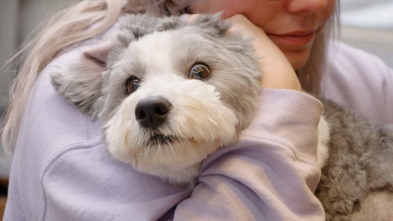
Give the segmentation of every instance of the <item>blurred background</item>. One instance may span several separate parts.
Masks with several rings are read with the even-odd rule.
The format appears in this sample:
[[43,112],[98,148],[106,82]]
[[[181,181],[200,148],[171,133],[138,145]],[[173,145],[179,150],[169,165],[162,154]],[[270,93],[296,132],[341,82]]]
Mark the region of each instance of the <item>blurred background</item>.
[[341,14],[340,18],[341,26],[339,37],[340,40],[354,46],[370,52],[382,58],[389,66],[393,68],[393,0],[340,0]]
[[[393,0],[341,0],[341,19],[340,17],[341,26],[338,37],[343,41],[351,45],[358,47],[375,54],[382,58],[385,62],[393,68]],[[19,49],[21,44],[36,28],[40,24],[57,11],[76,1],[68,0],[0,0],[0,63],[1,65]],[[2,69],[0,73],[0,113],[4,110],[7,99],[10,82],[16,74],[16,67],[12,67],[8,69]],[[9,174],[10,164],[10,160],[5,157],[4,154],[0,154],[0,177],[7,178]]]

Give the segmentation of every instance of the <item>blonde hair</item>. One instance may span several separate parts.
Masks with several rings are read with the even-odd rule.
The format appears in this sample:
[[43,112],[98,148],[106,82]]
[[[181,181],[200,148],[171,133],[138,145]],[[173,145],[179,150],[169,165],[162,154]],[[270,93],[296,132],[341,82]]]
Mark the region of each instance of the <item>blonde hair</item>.
[[[110,27],[118,18],[123,13],[147,13],[158,16],[167,15],[177,15],[187,10],[187,8],[193,0],[183,0],[176,4],[171,0],[96,0],[85,0],[73,6],[56,14],[47,24],[36,37],[10,60],[14,60],[21,55],[24,61],[12,86],[10,92],[10,101],[6,113],[2,135],[2,141],[4,148],[8,154],[12,154],[17,138],[22,116],[30,93],[35,82],[43,68],[51,62],[59,53],[63,49],[83,40],[87,39],[102,32]],[[316,61],[311,60],[304,70],[299,71],[299,78],[302,84],[311,86],[304,89],[310,92],[318,92],[320,88],[313,88],[313,85],[319,85],[319,74],[314,73],[321,64],[321,59],[316,59]],[[321,40],[321,45],[315,49],[322,50],[324,39]],[[98,25],[91,26],[98,22]],[[319,52],[316,54],[325,54]]]

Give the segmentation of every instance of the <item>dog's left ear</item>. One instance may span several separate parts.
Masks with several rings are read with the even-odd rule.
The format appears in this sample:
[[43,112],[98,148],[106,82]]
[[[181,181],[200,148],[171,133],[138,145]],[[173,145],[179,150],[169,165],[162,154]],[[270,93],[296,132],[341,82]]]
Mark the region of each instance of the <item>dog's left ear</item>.
[[115,39],[110,39],[86,49],[83,53],[81,57],[71,64],[64,67],[60,67],[58,70],[51,73],[51,81],[56,90],[64,97],[74,104],[83,112],[87,114],[92,118],[96,118],[100,113],[102,109],[102,91],[103,73],[104,73],[109,54],[114,45]]
[[226,35],[231,26],[230,22],[221,19],[222,13],[221,11],[220,13],[210,14],[200,15],[191,23],[198,26],[202,28],[200,29],[205,31],[204,32],[214,35],[218,37],[222,37]]

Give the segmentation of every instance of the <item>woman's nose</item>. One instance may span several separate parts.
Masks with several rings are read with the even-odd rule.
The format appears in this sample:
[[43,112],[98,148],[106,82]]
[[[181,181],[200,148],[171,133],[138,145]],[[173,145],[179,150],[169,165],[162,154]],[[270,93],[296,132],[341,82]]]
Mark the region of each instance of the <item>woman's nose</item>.
[[317,13],[325,9],[327,6],[329,0],[289,0],[288,3],[288,9],[286,9],[292,13],[297,13],[304,12],[309,11],[307,12]]

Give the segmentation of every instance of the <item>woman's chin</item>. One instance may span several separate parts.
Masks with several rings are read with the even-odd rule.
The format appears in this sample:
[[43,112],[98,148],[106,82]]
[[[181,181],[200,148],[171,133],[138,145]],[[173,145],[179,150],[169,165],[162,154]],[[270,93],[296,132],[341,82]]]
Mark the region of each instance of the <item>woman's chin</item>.
[[295,71],[299,70],[304,67],[307,63],[309,59],[310,51],[308,50],[303,50],[305,51],[288,52],[284,52],[285,55],[288,60],[292,66]]

